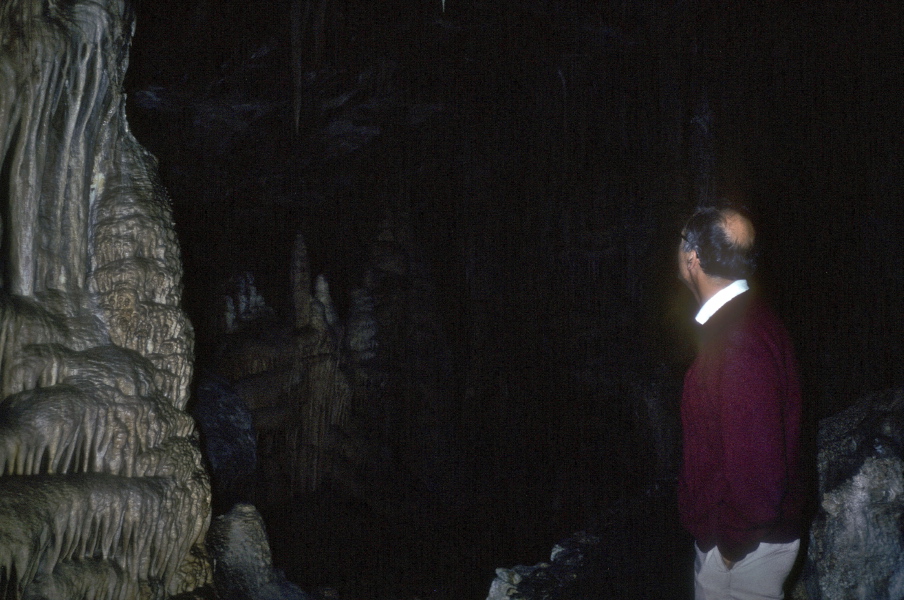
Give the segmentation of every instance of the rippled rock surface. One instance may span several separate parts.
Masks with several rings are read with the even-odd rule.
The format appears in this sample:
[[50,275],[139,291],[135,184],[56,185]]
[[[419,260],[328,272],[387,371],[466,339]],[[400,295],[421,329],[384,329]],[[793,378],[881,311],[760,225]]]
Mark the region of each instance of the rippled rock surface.
[[306,594],[297,586],[287,580],[282,572],[273,568],[271,553],[263,519],[251,504],[238,503],[227,513],[216,518],[210,529],[207,545],[215,567],[215,588],[219,597],[231,600],[310,600],[310,596]]
[[808,596],[814,600],[892,600],[904,597],[904,532],[901,527],[904,510],[904,390],[895,390],[867,397],[848,409],[821,422],[819,433],[819,466],[820,503],[812,526],[808,562],[804,579]]
[[210,492],[192,419],[184,412],[192,372],[193,330],[181,309],[182,269],[168,199],[157,177],[155,159],[135,141],[126,124],[122,85],[133,27],[132,6],[124,0],[71,1],[7,0],[0,5],[0,202],[3,206],[0,287],[0,598],[158,599],[186,592],[210,582],[210,568],[202,544],[210,519]]

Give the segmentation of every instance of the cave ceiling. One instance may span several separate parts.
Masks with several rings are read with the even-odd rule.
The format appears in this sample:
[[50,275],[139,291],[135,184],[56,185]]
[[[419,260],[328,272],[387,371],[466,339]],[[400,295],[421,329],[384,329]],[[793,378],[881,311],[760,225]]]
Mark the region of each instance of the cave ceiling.
[[[466,290],[476,269],[498,288],[485,290],[500,305],[512,304],[505,279],[542,298],[560,295],[559,311],[596,297],[637,328],[608,333],[604,344],[628,345],[646,335],[654,357],[632,347],[637,362],[682,360],[669,354],[676,316],[670,234],[695,203],[723,196],[751,207],[761,223],[764,284],[796,329],[815,393],[831,404],[854,389],[883,386],[900,379],[900,369],[891,365],[901,324],[894,293],[900,290],[901,107],[893,100],[900,87],[900,8],[886,1],[856,7],[689,2],[404,2],[256,1],[252,2],[140,3],[127,85],[133,129],[160,159],[162,175],[171,191],[188,277],[186,305],[198,328],[201,354],[207,346],[213,295],[239,271],[255,271],[260,292],[278,312],[289,310],[286,266],[296,232],[305,234],[314,271],[327,274],[339,312],[347,310],[367,247],[387,212],[405,214],[416,232],[417,245],[442,285],[450,320],[470,301]],[[853,360],[870,346],[882,347],[880,364],[866,366],[860,375],[840,374],[834,365]],[[863,314],[876,273],[889,283],[876,312]],[[854,343],[843,349],[833,343],[826,324],[838,322]],[[545,280],[531,288],[529,271]],[[814,303],[809,297],[833,297],[829,303]],[[518,328],[521,314],[502,327]]]

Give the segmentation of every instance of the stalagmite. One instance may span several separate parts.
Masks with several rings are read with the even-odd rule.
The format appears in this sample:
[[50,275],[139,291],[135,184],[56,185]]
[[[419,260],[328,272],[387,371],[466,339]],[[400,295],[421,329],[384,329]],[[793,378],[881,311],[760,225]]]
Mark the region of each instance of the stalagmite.
[[338,316],[335,309],[330,292],[329,285],[324,275],[322,274],[317,276],[315,283],[315,297],[323,311],[323,314],[327,325],[332,328],[338,324]]
[[298,233],[295,238],[292,251],[291,272],[291,282],[293,298],[293,307],[295,315],[295,327],[300,330],[309,325],[311,320],[311,282],[307,249],[302,234]]
[[7,208],[2,224],[0,311],[0,598],[162,599],[209,584],[211,567],[198,559],[210,518],[210,490],[192,420],[183,412],[192,373],[193,331],[180,306],[182,269],[168,199],[158,179],[155,159],[134,140],[126,123],[122,87],[133,23],[130,0],[78,0],[62,3],[33,0],[5,0],[0,7],[0,200]]
[[355,361],[359,363],[363,363],[376,358],[378,325],[375,315],[375,300],[371,292],[366,287],[352,291],[352,304],[347,327],[345,342]]

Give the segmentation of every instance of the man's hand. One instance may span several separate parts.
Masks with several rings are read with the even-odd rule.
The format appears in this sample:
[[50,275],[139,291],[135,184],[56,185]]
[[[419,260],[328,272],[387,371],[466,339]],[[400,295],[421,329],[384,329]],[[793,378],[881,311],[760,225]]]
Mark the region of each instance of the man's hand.
[[731,570],[736,563],[735,562],[728,559],[723,556],[722,555],[722,560],[728,570]]

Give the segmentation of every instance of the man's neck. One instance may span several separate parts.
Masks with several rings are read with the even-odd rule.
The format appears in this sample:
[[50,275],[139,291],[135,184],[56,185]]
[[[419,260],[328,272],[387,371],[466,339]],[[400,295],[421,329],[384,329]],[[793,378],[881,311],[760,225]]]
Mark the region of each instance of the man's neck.
[[709,296],[703,303],[695,318],[698,323],[705,324],[713,314],[735,297],[749,289],[748,282],[744,279],[740,279],[729,283],[721,287],[716,288],[716,291]]

